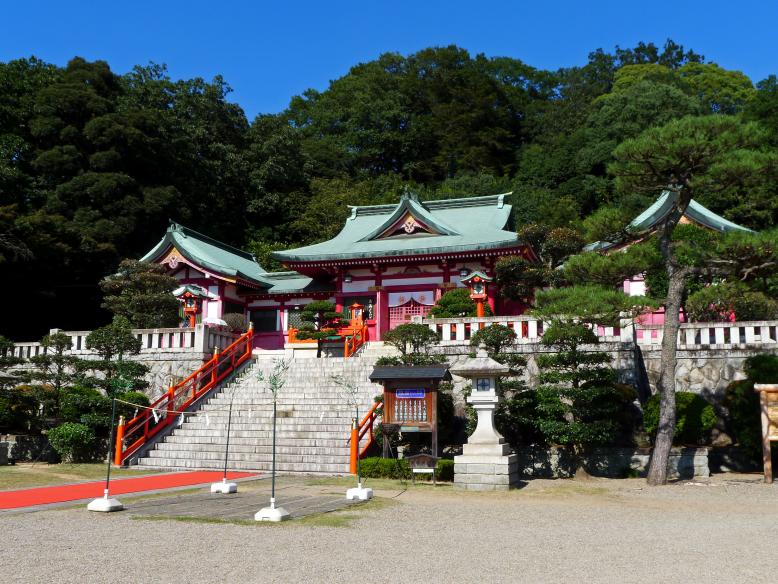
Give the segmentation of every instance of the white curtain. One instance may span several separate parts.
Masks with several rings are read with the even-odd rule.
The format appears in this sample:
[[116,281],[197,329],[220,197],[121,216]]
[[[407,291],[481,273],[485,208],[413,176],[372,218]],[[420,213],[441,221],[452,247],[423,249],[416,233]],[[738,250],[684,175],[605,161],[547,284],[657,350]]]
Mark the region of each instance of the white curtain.
[[408,302],[412,299],[420,304],[430,306],[435,304],[435,295],[433,290],[428,291],[400,292],[390,292],[388,295],[388,301],[389,307],[394,307],[402,305]]

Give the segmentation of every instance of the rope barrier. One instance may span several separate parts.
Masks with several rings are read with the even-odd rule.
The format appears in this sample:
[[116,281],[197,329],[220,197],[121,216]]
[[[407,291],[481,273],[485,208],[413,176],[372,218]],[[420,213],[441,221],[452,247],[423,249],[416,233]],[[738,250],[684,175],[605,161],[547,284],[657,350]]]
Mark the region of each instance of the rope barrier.
[[[137,409],[142,409],[160,413],[166,413],[180,415],[195,415],[199,413],[205,413],[205,410],[195,412],[179,410],[170,410],[164,407],[159,407],[155,408],[134,403],[123,400],[117,398],[116,401],[136,408]],[[207,413],[229,412],[229,408],[223,408],[225,409],[207,410]],[[266,401],[261,403],[243,404],[240,405],[253,406],[257,406],[268,405]],[[252,412],[251,408],[247,410],[242,410]]]

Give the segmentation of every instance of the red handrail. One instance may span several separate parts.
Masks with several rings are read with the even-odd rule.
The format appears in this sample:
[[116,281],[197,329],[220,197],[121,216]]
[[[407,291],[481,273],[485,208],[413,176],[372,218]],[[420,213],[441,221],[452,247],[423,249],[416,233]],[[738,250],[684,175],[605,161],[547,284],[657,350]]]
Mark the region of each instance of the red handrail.
[[175,422],[177,412],[184,411],[229,375],[240,365],[250,358],[252,353],[253,329],[249,330],[221,352],[216,351],[212,357],[184,380],[170,387],[168,391],[150,405],[153,410],[146,409],[124,424],[120,423],[117,432],[117,438],[114,451],[114,462],[117,466],[122,464],[160,431]]
[[[370,448],[374,442],[374,437],[373,430],[374,422],[378,415],[377,410],[383,409],[383,402],[376,402],[359,423],[357,427],[352,429],[350,438],[346,441],[351,443],[350,448],[350,474],[356,474],[357,470],[357,458],[361,459],[365,457]],[[362,439],[369,431],[367,442],[360,451],[359,444]]]
[[366,324],[361,326],[355,326],[351,335],[344,337],[344,357],[347,358],[356,353],[361,346],[368,340],[368,328]]

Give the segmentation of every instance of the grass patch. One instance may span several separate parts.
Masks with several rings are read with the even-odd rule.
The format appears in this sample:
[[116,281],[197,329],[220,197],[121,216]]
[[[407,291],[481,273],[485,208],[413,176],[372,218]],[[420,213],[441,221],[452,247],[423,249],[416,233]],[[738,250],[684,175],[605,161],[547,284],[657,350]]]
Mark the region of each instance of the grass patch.
[[[378,510],[396,505],[397,501],[381,498],[374,498],[369,501],[329,512],[312,514],[280,523],[290,525],[320,527],[347,528],[365,512]],[[185,523],[214,524],[221,524],[247,526],[270,524],[278,525],[278,523],[263,521],[256,521],[249,519],[231,519],[197,516],[171,515],[138,515],[130,515],[130,520],[147,521],[173,521]]]
[[131,515],[130,520],[147,521],[172,521],[186,523],[211,524],[224,524],[248,526],[268,522],[261,522],[243,519],[227,519],[206,517],[192,516],[158,515]]
[[[403,490],[419,488],[425,489],[432,488],[433,484],[432,480],[417,480],[415,484],[409,479],[363,478],[362,485],[377,490]],[[344,489],[357,486],[355,477],[322,477],[309,479],[305,483],[306,486],[336,486]],[[438,481],[436,488],[451,488],[454,483],[442,482]]]
[[[91,480],[99,480],[104,478],[106,473],[106,465],[102,463],[76,464],[47,464],[43,463],[33,464],[18,463],[14,465],[0,467],[0,490],[5,490],[73,483]],[[111,468],[111,478],[119,478],[155,474],[162,471],[144,469],[140,470],[120,469]]]

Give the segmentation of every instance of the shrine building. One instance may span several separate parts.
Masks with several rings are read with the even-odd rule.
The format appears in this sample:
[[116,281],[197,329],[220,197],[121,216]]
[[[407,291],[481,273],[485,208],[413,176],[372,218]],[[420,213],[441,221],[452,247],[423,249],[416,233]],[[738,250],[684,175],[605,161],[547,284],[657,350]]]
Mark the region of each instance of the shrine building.
[[[478,273],[493,279],[495,262],[502,256],[522,256],[532,261],[537,258],[529,246],[519,241],[515,231],[506,229],[512,207],[506,201],[510,194],[421,202],[414,193],[405,193],[397,204],[350,207],[351,213],[340,233],[328,241],[272,254],[292,271],[270,272],[263,269],[252,255],[172,222],[162,240],[141,260],[165,265],[181,285],[176,294],[188,309],[185,324],[203,323],[222,324],[227,313],[241,313],[254,324],[255,348],[282,349],[292,330],[301,326],[300,311],[304,305],[315,300],[331,300],[344,313],[354,304],[361,305],[369,340],[380,340],[385,332],[400,324],[410,322],[413,316],[425,316],[447,289],[464,286],[469,274]],[[498,286],[492,281],[484,291],[486,301],[496,314],[521,314],[525,306],[499,298]]]

